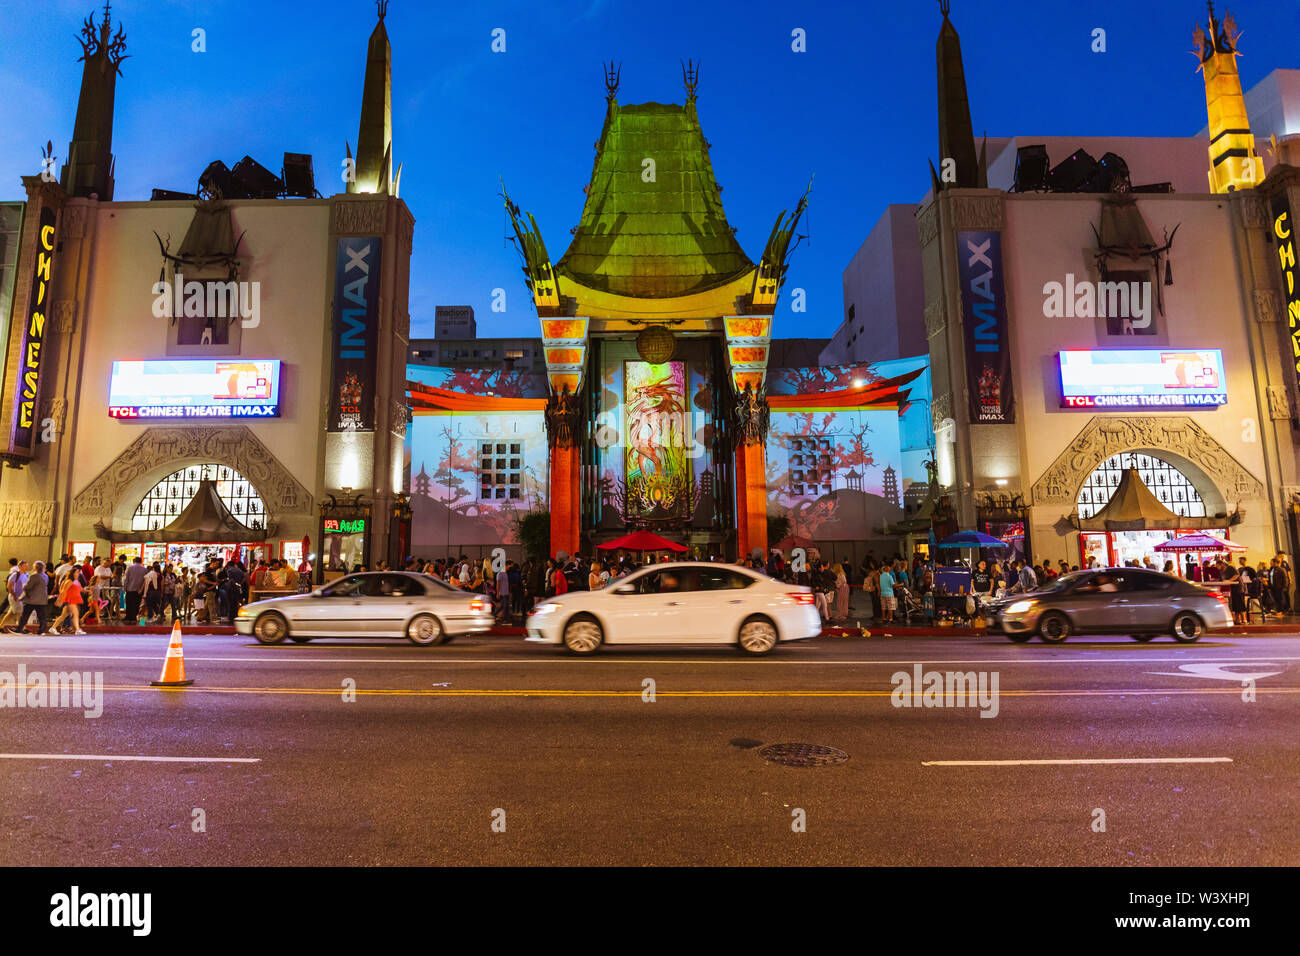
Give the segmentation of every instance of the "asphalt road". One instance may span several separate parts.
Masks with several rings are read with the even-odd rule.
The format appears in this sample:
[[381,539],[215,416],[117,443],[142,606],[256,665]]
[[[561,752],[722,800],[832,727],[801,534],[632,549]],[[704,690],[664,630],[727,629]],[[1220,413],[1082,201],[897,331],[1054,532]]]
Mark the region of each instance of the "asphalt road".
[[[100,671],[104,685],[101,716],[87,719],[82,708],[4,708],[0,718],[0,865],[781,864],[1295,865],[1300,862],[1300,638],[1292,635],[1206,639],[1196,645],[1111,639],[1017,646],[996,638],[826,638],[782,647],[766,659],[710,648],[608,649],[588,660],[514,638],[480,638],[428,649],[397,642],[319,641],[266,648],[238,636],[190,636],[185,642],[189,689],[155,689],[166,636],[0,638],[0,672]],[[954,707],[895,706],[893,674],[969,672],[999,681],[996,705]],[[848,753],[842,764],[796,768],[767,762],[759,750],[778,742],[822,745]],[[1254,694],[1243,694],[1242,675],[1255,675]]]

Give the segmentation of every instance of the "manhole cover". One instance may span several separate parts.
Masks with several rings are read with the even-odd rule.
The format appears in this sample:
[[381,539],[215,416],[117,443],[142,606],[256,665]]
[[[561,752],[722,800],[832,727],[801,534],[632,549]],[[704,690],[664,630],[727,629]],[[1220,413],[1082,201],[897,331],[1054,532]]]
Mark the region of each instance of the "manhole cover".
[[801,743],[772,744],[760,750],[759,755],[769,762],[795,767],[815,767],[841,763],[849,760],[849,754],[841,750],[825,746]]

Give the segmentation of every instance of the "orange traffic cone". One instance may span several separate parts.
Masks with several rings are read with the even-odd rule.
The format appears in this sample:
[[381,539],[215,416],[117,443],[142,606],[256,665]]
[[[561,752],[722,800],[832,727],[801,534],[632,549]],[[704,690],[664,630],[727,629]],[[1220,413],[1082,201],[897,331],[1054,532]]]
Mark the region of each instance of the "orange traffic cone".
[[178,687],[191,685],[195,681],[186,679],[182,648],[181,627],[178,620],[174,624],[162,671],[159,679],[151,682],[151,686],[161,686]]

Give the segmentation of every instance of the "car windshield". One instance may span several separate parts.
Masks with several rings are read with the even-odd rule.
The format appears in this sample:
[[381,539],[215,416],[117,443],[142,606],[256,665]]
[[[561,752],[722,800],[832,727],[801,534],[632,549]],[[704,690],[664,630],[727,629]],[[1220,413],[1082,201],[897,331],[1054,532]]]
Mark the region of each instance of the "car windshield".
[[330,584],[322,588],[320,593],[326,596],[336,597],[341,596],[352,596],[364,593],[366,581],[372,577],[371,575],[351,575]]
[[1049,593],[1062,591],[1075,586],[1088,577],[1091,572],[1083,571],[1076,571],[1049,580],[1036,589],[1034,593]]

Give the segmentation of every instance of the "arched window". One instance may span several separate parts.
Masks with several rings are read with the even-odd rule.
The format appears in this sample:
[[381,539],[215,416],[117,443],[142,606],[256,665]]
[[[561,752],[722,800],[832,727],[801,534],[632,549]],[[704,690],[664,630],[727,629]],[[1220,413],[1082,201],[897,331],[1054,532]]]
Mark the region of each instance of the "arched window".
[[1167,509],[1179,515],[1189,517],[1203,517],[1206,513],[1204,502],[1192,482],[1179,470],[1163,459],[1148,454],[1124,453],[1112,457],[1101,464],[1086,480],[1078,495],[1077,506],[1080,518],[1091,518],[1109,502],[1125,469],[1134,467],[1147,487]]
[[133,517],[132,531],[159,530],[168,524],[187,507],[197,493],[200,480],[210,479],[215,482],[219,498],[237,520],[251,529],[258,530],[265,528],[266,515],[263,501],[249,481],[233,469],[216,463],[205,463],[184,468],[159,481],[141,501]]

